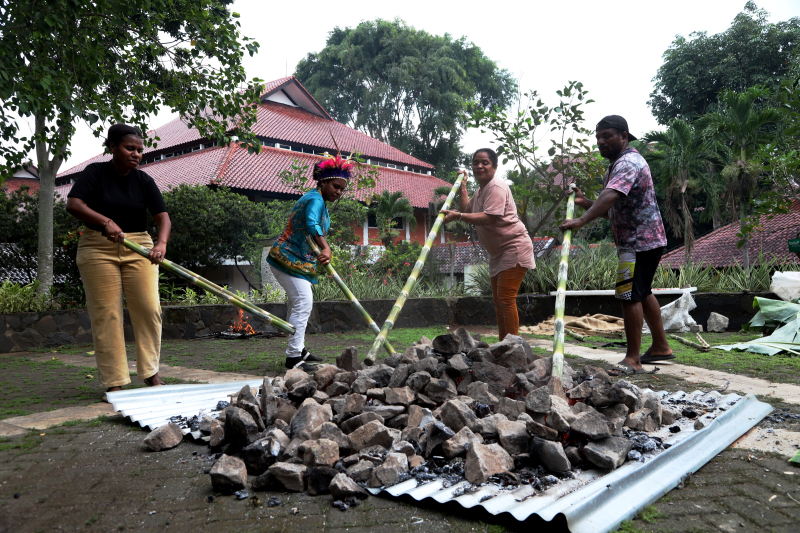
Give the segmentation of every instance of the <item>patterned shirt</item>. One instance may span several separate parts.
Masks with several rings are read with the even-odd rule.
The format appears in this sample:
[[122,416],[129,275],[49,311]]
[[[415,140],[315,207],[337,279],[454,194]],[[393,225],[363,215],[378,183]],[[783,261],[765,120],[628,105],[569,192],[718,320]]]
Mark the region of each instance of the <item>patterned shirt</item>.
[[653,182],[648,164],[642,156],[633,148],[626,148],[610,166],[604,178],[603,187],[615,190],[623,194],[615,203],[609,211],[609,218],[616,245],[620,252],[637,252],[650,250],[666,246],[667,241],[658,205]]
[[285,229],[272,247],[266,260],[274,267],[292,276],[308,280],[313,284],[317,284],[317,261],[316,256],[306,242],[306,236],[313,235],[326,236],[330,227],[330,217],[325,202],[318,189],[312,189],[300,198],[294,205]]

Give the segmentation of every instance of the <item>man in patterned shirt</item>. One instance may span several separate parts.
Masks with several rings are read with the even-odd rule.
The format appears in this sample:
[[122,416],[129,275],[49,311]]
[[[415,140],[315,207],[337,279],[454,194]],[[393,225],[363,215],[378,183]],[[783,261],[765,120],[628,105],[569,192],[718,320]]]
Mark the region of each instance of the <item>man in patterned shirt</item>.
[[[559,226],[559,230],[578,229],[598,217],[609,218],[619,259],[615,297],[621,301],[627,342],[627,355],[616,367],[619,374],[643,373],[642,364],[676,358],[668,344],[663,326],[658,302],[651,291],[652,281],[666,244],[666,238],[649,167],[638,151],[628,145],[635,137],[629,133],[626,120],[617,114],[603,118],[596,126],[596,136],[599,153],[611,162],[604,178],[602,191],[596,201],[587,200],[581,191],[576,190],[575,204],[587,210],[580,218],[565,221]],[[640,357],[643,320],[647,323],[652,334],[652,346]]]

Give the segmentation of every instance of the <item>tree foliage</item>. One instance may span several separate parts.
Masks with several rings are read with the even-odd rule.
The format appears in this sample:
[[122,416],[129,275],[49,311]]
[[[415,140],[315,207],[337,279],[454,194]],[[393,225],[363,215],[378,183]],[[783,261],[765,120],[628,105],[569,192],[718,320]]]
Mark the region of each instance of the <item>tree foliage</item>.
[[[183,184],[167,191],[163,195],[172,224],[172,231],[166,252],[169,259],[193,271],[201,273],[220,267],[226,258],[237,261],[241,258],[250,258],[253,252],[260,254],[261,246],[258,241],[279,226],[276,221],[285,221],[283,203],[267,204],[252,202],[245,196],[235,193],[224,187],[215,190],[206,186],[190,186]],[[153,229],[158,230],[153,223]]]
[[399,230],[396,228],[397,224],[396,220],[400,218],[405,218],[411,229],[416,228],[416,221],[413,208],[409,200],[402,191],[391,192],[385,189],[380,195],[376,194],[369,207],[369,213],[375,215],[378,229],[378,236],[382,244],[387,248],[392,246],[395,238],[399,237]]
[[740,92],[757,85],[764,85],[774,92],[787,73],[792,57],[800,48],[800,17],[776,23],[768,22],[768,12],[758,8],[754,2],[748,1],[743,11],[736,16],[728,30],[711,36],[704,32],[692,32],[689,37],[677,36],[663,56],[664,62],[653,80],[655,87],[648,104],[660,124],[666,125],[673,118],[681,118],[691,121],[708,112],[715,111],[719,92],[726,89]]
[[[235,139],[257,152],[261,144],[250,131],[257,114],[251,103],[258,101],[260,80],[247,81],[242,63],[244,53],[255,54],[258,44],[239,34],[238,15],[227,10],[231,0],[130,0],[124,3],[111,0],[31,0],[23,2],[7,1],[0,3],[0,54],[4,65],[0,75],[0,174],[7,176],[35,149],[40,179],[39,287],[46,291],[52,281],[52,205],[54,178],[64,158],[68,156],[77,120],[88,122],[99,137],[109,122],[131,122],[146,131],[148,117],[163,107],[176,111],[203,135],[225,144]],[[33,120],[33,135],[25,134],[22,119]],[[155,146],[159,138],[145,140]]]
[[[556,91],[560,101],[552,108],[543,102],[537,91],[526,92],[519,98],[516,110],[496,107],[490,110],[472,107],[470,122],[472,126],[491,132],[499,146],[497,152],[504,164],[511,162],[515,165],[508,175],[519,215],[532,239],[542,230],[555,231],[554,223],[564,212],[562,201],[567,195],[569,185],[573,183],[590,196],[599,189],[607,165],[593,149],[593,132],[583,126],[585,105],[594,101],[586,98],[588,92],[580,82],[570,81],[563,89]],[[539,207],[544,207],[544,213],[540,214]]]
[[311,53],[297,65],[295,74],[314,96],[338,120],[435,166],[438,175],[455,170],[463,158],[460,143],[467,120],[466,103],[473,100],[480,108],[506,107],[515,90],[515,82],[506,70],[502,70],[477,47],[464,38],[456,39],[449,35],[436,36],[409,26],[400,20],[379,20],[360,23],[356,28],[333,28],[325,46],[319,53]]

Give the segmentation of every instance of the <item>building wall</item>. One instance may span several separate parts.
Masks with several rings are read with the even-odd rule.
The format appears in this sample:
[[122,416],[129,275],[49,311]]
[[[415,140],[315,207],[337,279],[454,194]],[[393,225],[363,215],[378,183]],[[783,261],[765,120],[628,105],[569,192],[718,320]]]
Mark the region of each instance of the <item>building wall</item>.
[[[400,234],[395,240],[395,244],[407,240],[424,244],[431,229],[432,219],[427,215],[427,211],[421,210],[416,210],[415,215],[417,226],[412,230],[406,221],[404,225],[404,229],[400,230]],[[377,228],[367,228],[366,221],[359,234],[362,238],[359,244],[364,245],[380,245]],[[454,238],[453,233],[440,231],[434,244],[438,244],[452,241]],[[469,239],[462,235],[456,242],[465,242]]]

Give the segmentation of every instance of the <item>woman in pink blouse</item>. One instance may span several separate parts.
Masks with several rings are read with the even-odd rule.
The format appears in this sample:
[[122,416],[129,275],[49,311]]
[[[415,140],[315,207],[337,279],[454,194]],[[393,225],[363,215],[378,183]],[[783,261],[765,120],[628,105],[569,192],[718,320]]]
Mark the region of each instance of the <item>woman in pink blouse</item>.
[[466,180],[462,183],[460,191],[460,211],[445,211],[445,223],[459,220],[474,225],[480,242],[488,253],[492,292],[496,310],[500,341],[508,334],[518,335],[519,321],[516,298],[523,278],[528,269],[535,268],[532,242],[525,227],[517,214],[517,209],[509,187],[501,178],[494,179],[498,163],[498,155],[492,149],[484,148],[475,152],[472,163],[473,175],[480,187],[470,200],[466,187]]

